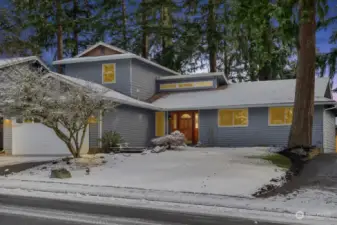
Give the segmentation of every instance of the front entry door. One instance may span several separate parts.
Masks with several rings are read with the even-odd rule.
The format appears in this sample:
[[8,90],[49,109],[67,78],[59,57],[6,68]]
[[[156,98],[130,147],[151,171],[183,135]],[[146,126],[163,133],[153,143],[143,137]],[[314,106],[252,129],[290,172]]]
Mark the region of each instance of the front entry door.
[[178,125],[179,123],[179,128],[180,132],[184,134],[186,139],[186,143],[188,144],[192,144],[193,142],[193,117],[192,113],[184,112],[186,113],[179,113],[179,120]]
[[186,144],[196,144],[198,140],[198,112],[196,111],[186,111],[182,112],[172,112],[170,115],[171,120],[170,127],[171,132],[178,130],[185,135],[185,140]]

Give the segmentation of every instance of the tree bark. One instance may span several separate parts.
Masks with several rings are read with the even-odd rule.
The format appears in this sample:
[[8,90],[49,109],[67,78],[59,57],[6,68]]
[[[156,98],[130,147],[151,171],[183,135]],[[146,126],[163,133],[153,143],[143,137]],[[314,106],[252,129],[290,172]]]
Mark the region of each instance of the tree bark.
[[142,57],[144,58],[148,58],[149,41],[148,34],[148,18],[147,13],[148,7],[146,3],[146,0],[143,0],[142,3],[142,38]]
[[123,49],[127,50],[128,46],[127,33],[127,27],[126,29],[127,24],[126,9],[125,0],[122,0],[121,2],[122,18],[122,28],[123,44]]
[[210,72],[216,72],[217,70],[216,63],[217,45],[214,35],[216,35],[216,30],[215,11],[215,0],[208,0],[208,14],[207,33],[208,50],[209,56]]
[[[73,34],[74,42],[74,47],[72,53],[72,55],[73,57],[77,55],[79,51],[79,29],[77,24],[74,24]],[[78,12],[79,11],[78,4],[78,0],[73,0],[73,17],[74,21],[76,21]]]
[[316,11],[316,0],[301,0],[299,7],[299,19],[301,17],[299,35],[299,45],[300,43],[298,58],[299,61],[298,66],[296,81],[295,101],[294,106],[293,120],[289,137],[288,145],[289,147],[302,146],[311,146],[312,142],[312,130],[314,107],[314,95],[315,79],[316,37],[315,35],[316,31],[316,23],[315,19]]
[[[61,21],[62,13],[62,11],[61,0],[56,0],[56,13],[57,31],[57,58],[58,60],[62,60],[63,58],[63,36],[62,38],[63,33],[63,29]],[[60,64],[58,67],[58,72],[61,73],[62,73],[62,67]]]

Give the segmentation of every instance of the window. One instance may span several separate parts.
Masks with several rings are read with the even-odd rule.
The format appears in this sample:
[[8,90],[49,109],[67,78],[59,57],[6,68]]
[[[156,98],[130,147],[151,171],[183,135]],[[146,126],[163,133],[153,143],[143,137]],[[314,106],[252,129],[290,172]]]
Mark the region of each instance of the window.
[[219,110],[218,111],[218,126],[225,127],[235,127],[248,126],[248,109],[221,109]]
[[177,128],[177,115],[175,112],[173,115],[173,122],[172,120],[173,124],[173,129],[176,130]]
[[182,115],[181,118],[182,119],[191,119],[192,118],[191,115],[190,115],[186,113]]
[[213,81],[196,81],[194,82],[182,82],[174,83],[160,84],[160,90],[173,89],[177,89],[192,88],[209,87],[213,87]]
[[164,136],[165,134],[165,112],[156,112],[155,115],[155,136]]
[[88,119],[88,123],[91,124],[96,124],[97,122],[97,121],[96,117],[92,115],[92,117],[91,115]]
[[114,63],[113,63],[111,64],[103,64],[102,67],[102,83],[116,83],[115,65]]
[[289,125],[292,123],[293,107],[271,107],[273,108],[269,108],[269,125]]

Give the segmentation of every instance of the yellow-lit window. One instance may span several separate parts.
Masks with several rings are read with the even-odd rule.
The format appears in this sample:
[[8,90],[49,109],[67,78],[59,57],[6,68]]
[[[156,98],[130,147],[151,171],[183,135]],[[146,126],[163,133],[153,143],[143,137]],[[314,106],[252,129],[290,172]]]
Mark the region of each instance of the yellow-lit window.
[[213,85],[213,81],[203,81],[201,82],[195,82],[194,85],[196,87],[212,87]]
[[161,84],[160,87],[161,90],[168,89],[175,89],[177,85],[174,83],[171,83],[167,84]]
[[89,124],[93,124],[97,123],[97,121],[96,117],[92,115],[92,116],[89,117],[88,122]]
[[180,88],[186,88],[193,87],[193,83],[179,83],[178,86]]
[[105,83],[116,83],[116,77],[115,64],[113,63],[111,64],[103,64],[102,67],[102,82]]
[[271,107],[273,108],[269,108],[269,124],[272,125],[290,125],[292,122],[293,111],[293,107]]
[[175,112],[173,115],[173,129],[176,130],[177,128],[177,115]]
[[165,134],[165,112],[156,112],[155,115],[155,136],[164,136]]
[[248,126],[248,109],[222,109],[218,110],[218,125],[221,126],[235,127],[236,126]]

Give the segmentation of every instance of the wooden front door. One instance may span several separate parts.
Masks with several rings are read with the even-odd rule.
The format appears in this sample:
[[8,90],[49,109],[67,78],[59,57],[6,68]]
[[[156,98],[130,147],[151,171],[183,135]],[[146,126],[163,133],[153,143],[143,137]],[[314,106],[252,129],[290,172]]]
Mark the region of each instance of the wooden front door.
[[198,122],[196,119],[198,120],[198,112],[194,111],[185,111],[181,112],[173,112],[170,114],[171,116],[170,130],[173,132],[173,131],[178,130],[185,135],[186,143],[187,144],[196,144],[198,141],[198,125],[197,127]]

